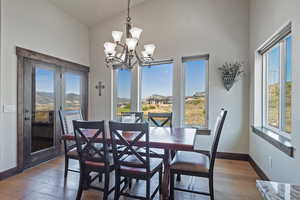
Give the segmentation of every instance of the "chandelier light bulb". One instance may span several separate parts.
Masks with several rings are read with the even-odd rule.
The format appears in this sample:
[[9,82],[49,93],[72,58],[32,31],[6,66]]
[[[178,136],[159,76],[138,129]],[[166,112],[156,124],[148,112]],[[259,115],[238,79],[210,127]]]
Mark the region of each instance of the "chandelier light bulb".
[[135,39],[139,40],[140,37],[142,32],[143,32],[143,30],[139,28],[135,27],[134,27],[130,29],[130,31],[132,38],[136,38]]
[[148,57],[152,57],[154,53],[155,49],[156,48],[154,44],[147,44],[149,45],[144,45],[144,48],[146,53]]
[[119,31],[112,31],[112,36],[115,42],[120,42],[122,38],[123,34],[123,32]]
[[115,50],[111,51],[104,50],[106,57],[111,57],[116,55],[116,51]]
[[146,51],[142,51],[141,53],[144,58],[148,58],[149,57]]
[[116,44],[111,42],[105,42],[104,45],[106,55],[115,54],[115,52]]
[[128,48],[129,51],[134,51],[136,47],[138,40],[134,38],[127,38],[126,40],[126,44]]

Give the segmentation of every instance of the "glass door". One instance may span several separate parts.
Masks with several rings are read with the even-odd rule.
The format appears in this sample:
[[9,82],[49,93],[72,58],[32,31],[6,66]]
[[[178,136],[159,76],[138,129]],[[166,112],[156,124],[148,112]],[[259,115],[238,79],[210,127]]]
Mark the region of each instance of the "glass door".
[[64,109],[67,110],[81,110],[81,101],[82,103],[81,96],[81,76],[75,73],[70,72],[66,72],[64,75],[65,79],[65,83],[64,102]]
[[79,72],[81,71],[74,71],[65,69],[62,73],[63,86],[62,99],[62,109],[69,111],[76,111],[80,110],[84,118],[86,119],[87,113],[87,109],[86,111],[87,105],[87,97],[88,93],[87,84],[87,78],[86,74]]
[[59,105],[58,99],[60,91],[60,88],[55,86],[59,85],[59,72],[56,67],[35,61],[31,60],[27,60],[25,66],[25,78],[24,87],[25,91],[24,100],[25,115],[24,124],[26,138],[25,159],[25,166],[31,167],[30,166],[55,156],[57,151],[58,137],[56,136],[57,122],[57,115],[56,115]]

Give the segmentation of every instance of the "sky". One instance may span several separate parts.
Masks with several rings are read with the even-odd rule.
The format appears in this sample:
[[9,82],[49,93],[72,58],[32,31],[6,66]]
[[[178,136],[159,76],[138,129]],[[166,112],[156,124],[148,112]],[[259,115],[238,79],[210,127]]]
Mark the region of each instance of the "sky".
[[[274,48],[269,52],[268,53],[268,62],[269,60],[268,67],[268,83],[270,84],[279,83],[279,79],[280,73],[279,68],[280,70],[280,47],[278,46]],[[292,53],[291,55],[292,49],[292,38],[290,37],[289,36],[286,40],[286,54],[287,52],[286,59],[286,79],[287,81],[291,81],[292,79]]]
[[204,92],[205,90],[205,85],[206,81],[205,76],[206,78],[206,73],[205,69],[207,61],[203,60],[198,60],[194,61],[184,62],[185,70],[185,95],[187,96],[191,96],[195,94],[197,92]]
[[[164,64],[150,67],[143,67],[141,70],[141,75],[142,79],[141,83],[142,91],[142,97],[143,99],[154,94],[162,95],[167,96],[172,96],[173,72],[173,64]],[[191,96],[197,92],[201,92],[205,90],[205,65],[207,61],[200,60],[196,61],[191,61],[184,64],[186,71],[186,87],[187,85],[186,94],[187,96]],[[119,70],[118,75],[118,96],[122,98],[130,98],[131,86],[131,72],[128,70]]]
[[[38,92],[54,92],[54,83],[55,71],[50,69],[38,68],[36,68],[36,88]],[[66,87],[66,92],[67,94],[70,93],[80,94],[80,76],[73,73],[65,73]]]

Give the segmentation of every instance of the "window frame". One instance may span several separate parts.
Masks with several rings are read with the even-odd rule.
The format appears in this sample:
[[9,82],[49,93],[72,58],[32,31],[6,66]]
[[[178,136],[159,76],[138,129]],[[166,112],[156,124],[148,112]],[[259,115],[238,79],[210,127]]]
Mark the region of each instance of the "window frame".
[[[171,92],[172,100],[172,112],[174,115],[174,100],[175,102],[174,95],[174,83],[175,67],[174,62],[171,58],[171,60],[167,60],[164,62],[160,62],[156,64],[156,63],[150,66],[139,66],[138,71],[138,81],[137,86],[138,94],[137,111],[139,112],[143,112],[142,107],[142,81],[143,77],[142,73],[142,69],[146,67],[157,67],[161,65],[165,65],[168,64],[172,65],[172,77],[171,86],[172,94]],[[174,118],[173,119],[174,121]],[[173,123],[174,125],[174,122]]]
[[[263,70],[262,77],[262,112],[262,126],[268,129],[285,137],[290,138],[291,133],[284,130],[286,126],[285,117],[285,108],[286,110],[285,101],[285,94],[286,90],[285,87],[286,77],[286,73],[287,55],[286,57],[287,50],[286,48],[287,42],[286,42],[289,37],[293,38],[292,34],[293,33],[289,32],[281,36],[281,38],[265,51],[259,54],[262,56],[262,66]],[[279,59],[280,59],[279,74],[279,115],[278,117],[279,121],[278,128],[273,126],[269,125],[268,120],[268,108],[269,104],[268,91],[269,91],[268,86],[268,56],[267,54],[273,50],[278,47],[279,47],[280,54]]]
[[[182,109],[181,120],[181,124],[183,127],[201,129],[205,129],[209,127],[209,54],[202,54],[204,55],[189,56],[185,56],[181,58],[181,63],[182,69],[181,74],[182,72],[182,84],[181,82],[182,92],[181,105]],[[184,64],[185,62],[192,61],[196,61],[199,60],[204,60],[206,61],[205,72],[205,110],[206,110],[205,117],[205,123],[204,127],[195,125],[189,125],[185,124],[185,107],[186,87],[186,68]]]

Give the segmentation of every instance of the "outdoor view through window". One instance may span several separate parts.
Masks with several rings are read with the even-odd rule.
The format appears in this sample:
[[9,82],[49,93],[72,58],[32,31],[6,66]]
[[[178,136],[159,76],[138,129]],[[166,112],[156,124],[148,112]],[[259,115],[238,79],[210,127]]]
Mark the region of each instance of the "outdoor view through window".
[[121,113],[124,112],[130,112],[131,110],[131,89],[132,73],[130,70],[120,69],[121,70],[117,70],[117,116],[121,116]]
[[154,113],[172,113],[172,98],[173,68],[173,64],[160,64],[162,65],[157,65],[149,67],[143,67],[141,75],[141,92],[142,100],[141,98],[142,106],[142,110],[146,119],[149,112]]
[[266,122],[267,126],[277,129],[281,131],[291,133],[291,104],[292,72],[292,63],[291,50],[292,52],[291,36],[290,36],[283,40],[266,53],[266,73],[266,87],[267,91],[266,96],[266,104],[267,102],[266,111]]
[[206,119],[206,111],[207,113],[206,106],[206,73],[208,61],[203,59],[197,59],[199,60],[194,59],[188,60],[190,59],[183,59],[184,66],[185,70],[185,100],[184,111],[185,109],[184,118],[184,122],[185,126],[206,127],[207,124]]
[[74,73],[65,73],[65,110],[80,110],[81,108],[80,95],[81,97],[81,76]]

